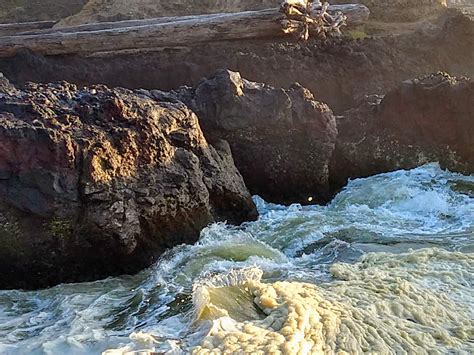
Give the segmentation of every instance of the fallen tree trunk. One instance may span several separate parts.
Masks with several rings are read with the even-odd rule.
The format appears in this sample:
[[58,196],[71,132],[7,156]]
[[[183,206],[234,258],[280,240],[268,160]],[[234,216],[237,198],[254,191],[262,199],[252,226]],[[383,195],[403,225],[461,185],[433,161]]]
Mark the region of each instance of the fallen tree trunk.
[[[71,54],[79,54],[126,50],[135,50],[164,47],[189,46],[204,42],[280,36],[284,34],[281,29],[279,22],[281,15],[277,9],[266,9],[266,10],[219,14],[167,18],[138,21],[132,21],[132,25],[127,21],[107,24],[108,28],[103,28],[104,24],[96,24],[81,26],[82,30],[63,29],[51,32],[4,37],[0,39],[0,57],[14,56],[19,49],[28,49],[46,55]],[[355,4],[331,6],[330,11],[342,11],[347,17],[347,24],[361,24],[369,18],[369,11],[366,6]]]
[[24,32],[34,31],[52,28],[56,23],[56,21],[40,21],[38,22],[12,23],[4,24],[0,24],[0,36],[8,36],[20,33],[26,33]]

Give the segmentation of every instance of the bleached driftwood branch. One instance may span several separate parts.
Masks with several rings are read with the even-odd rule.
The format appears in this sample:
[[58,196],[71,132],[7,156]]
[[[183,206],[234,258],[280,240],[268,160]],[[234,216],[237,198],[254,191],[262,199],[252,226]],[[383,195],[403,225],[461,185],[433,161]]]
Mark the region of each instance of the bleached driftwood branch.
[[341,35],[341,27],[346,25],[347,16],[341,11],[335,11],[332,13],[328,12],[330,6],[327,2],[323,4],[318,0],[284,0],[280,6],[280,10],[285,16],[281,22],[282,28],[284,33],[293,34],[298,38],[304,41],[308,39],[311,34],[321,39],[325,39],[331,35]]
[[[281,12],[276,8],[257,11],[249,11],[232,13],[179,17],[171,17],[164,20],[157,19],[153,20],[134,21],[132,25],[124,26],[119,22],[109,25],[104,29],[94,29],[93,26],[99,27],[103,25],[87,25],[89,29],[70,32],[67,28],[43,33],[28,34],[12,36],[0,37],[0,57],[14,56],[18,50],[27,49],[46,55],[71,54],[86,54],[130,50],[139,51],[167,47],[192,46],[207,42],[255,38],[273,37],[284,35],[281,29]],[[347,17],[348,24],[360,24],[367,20],[370,12],[365,6],[356,4],[330,6],[327,10],[330,14],[340,11]]]

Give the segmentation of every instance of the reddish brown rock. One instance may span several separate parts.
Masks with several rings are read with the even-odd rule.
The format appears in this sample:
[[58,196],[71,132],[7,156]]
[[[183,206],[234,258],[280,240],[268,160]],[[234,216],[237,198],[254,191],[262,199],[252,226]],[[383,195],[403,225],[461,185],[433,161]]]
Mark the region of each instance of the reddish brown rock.
[[238,224],[256,218],[256,209],[225,144],[210,146],[203,136],[196,115],[181,103],[162,102],[147,91],[134,91],[97,86],[81,89],[65,82],[47,85],[31,84],[18,91],[4,80],[0,82],[0,244],[0,288],[36,288],[63,282],[90,280],[112,275],[135,272],[148,265],[164,250],[181,243],[195,242],[201,229],[209,223],[226,220],[230,223]]
[[466,174],[474,174],[474,81],[464,77],[456,78],[444,73],[439,73],[420,79],[406,81],[383,97],[372,96],[357,108],[346,112],[345,116],[338,120],[339,137],[331,167],[331,178],[335,186],[343,186],[348,178],[361,177],[394,170],[412,168],[430,162],[438,162],[445,168]]

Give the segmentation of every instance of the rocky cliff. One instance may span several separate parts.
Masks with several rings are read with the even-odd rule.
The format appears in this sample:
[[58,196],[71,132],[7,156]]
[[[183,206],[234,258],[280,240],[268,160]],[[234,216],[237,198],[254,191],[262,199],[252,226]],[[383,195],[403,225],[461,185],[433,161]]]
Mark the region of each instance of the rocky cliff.
[[106,56],[43,56],[25,51],[11,58],[0,58],[0,70],[16,84],[22,84],[30,80],[40,82],[53,82],[59,80],[67,80],[81,86],[90,85],[99,82],[114,87],[141,88],[171,90],[183,85],[194,86],[204,77],[222,68],[240,72],[244,77],[257,82],[263,82],[276,87],[289,87],[294,81],[311,90],[321,101],[326,102],[338,115],[355,105],[359,99],[368,94],[384,93],[396,87],[399,82],[440,70],[446,71],[458,76],[473,76],[472,55],[474,48],[474,22],[471,18],[453,10],[433,22],[424,23],[422,27],[394,36],[370,36],[360,40],[349,38],[351,32],[346,32],[346,37],[333,43],[321,43],[317,41],[295,42],[291,38],[227,41],[201,44],[197,46],[166,48],[139,54],[131,52],[110,53]]
[[181,243],[196,241],[202,228],[211,222],[224,221],[236,224],[256,218],[256,209],[240,175],[234,165],[228,145],[217,140],[215,146],[209,145],[202,133],[196,115],[181,103],[163,102],[151,92],[109,88],[98,86],[81,89],[65,82],[45,85],[31,83],[21,90],[14,88],[2,77],[0,88],[0,244],[0,288],[42,287],[61,282],[91,280],[112,275],[135,272],[147,266],[166,249]]
[[66,82],[45,85],[28,83],[23,89],[14,88],[4,77],[0,78],[0,240],[0,287],[41,287],[61,282],[89,280],[111,275],[135,272],[148,265],[165,250],[178,244],[196,241],[201,228],[211,222],[224,220],[236,224],[256,218],[256,211],[244,181],[253,193],[277,203],[302,203],[325,202],[351,178],[414,167],[437,160],[442,167],[469,174],[474,172],[474,115],[473,111],[474,85],[470,79],[441,73],[403,82],[385,95],[368,95],[354,108],[336,118],[329,106],[317,100],[309,90],[298,84],[282,89],[244,79],[236,72],[222,70],[202,80],[194,87],[183,87],[175,91],[111,89],[101,85],[80,89]]

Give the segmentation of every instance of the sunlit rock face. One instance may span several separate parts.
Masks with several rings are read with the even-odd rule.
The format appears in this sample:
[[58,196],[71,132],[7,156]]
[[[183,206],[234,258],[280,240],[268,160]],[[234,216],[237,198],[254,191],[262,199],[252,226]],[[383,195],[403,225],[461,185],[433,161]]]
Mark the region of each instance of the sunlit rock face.
[[66,82],[45,85],[31,83],[21,90],[16,89],[4,78],[0,78],[0,245],[0,288],[35,288],[62,282],[80,281],[137,271],[147,266],[167,248],[183,243],[195,242],[201,229],[211,222],[224,220],[236,224],[256,218],[256,209],[240,175],[234,165],[228,146],[221,144],[216,149],[208,144],[200,128],[196,115],[181,103],[162,102],[147,90],[134,91],[97,86],[80,89]]

